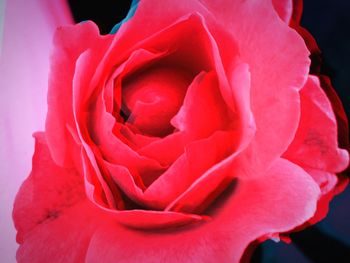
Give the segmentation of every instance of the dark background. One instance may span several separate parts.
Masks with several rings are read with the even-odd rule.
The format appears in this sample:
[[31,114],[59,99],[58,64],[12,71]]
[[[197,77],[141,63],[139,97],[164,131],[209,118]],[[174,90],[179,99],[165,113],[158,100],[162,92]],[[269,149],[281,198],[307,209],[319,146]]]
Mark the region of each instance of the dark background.
[[[298,233],[291,235],[292,245],[287,245],[282,242],[276,243],[272,241],[268,241],[258,247],[253,257],[252,262],[282,263],[339,262],[350,262],[350,186],[346,191],[335,198],[331,204],[330,211],[326,219],[315,226]],[[323,61],[321,72],[331,77],[334,86],[342,101],[348,116],[350,116],[350,0],[305,0],[302,20],[301,24],[314,36],[322,52]],[[131,1],[120,1],[112,0],[96,1],[68,0],[76,22],[87,20],[93,20],[99,27],[102,34],[107,34],[117,22],[121,21],[127,14]]]

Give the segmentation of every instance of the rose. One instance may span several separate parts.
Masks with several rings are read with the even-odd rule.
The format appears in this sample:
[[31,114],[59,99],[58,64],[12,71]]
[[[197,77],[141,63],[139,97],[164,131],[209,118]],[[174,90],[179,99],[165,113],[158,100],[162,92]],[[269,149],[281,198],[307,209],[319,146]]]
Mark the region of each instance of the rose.
[[287,25],[291,16],[282,13],[287,4],[274,7],[285,23],[280,19],[269,1],[153,1],[140,1],[134,16],[120,28],[115,35],[100,36],[95,25],[90,22],[59,29],[55,36],[48,96],[48,112],[45,133],[37,133],[32,173],[20,190],[15,204],[14,217],[21,246],[18,252],[18,261],[90,262],[238,262],[251,241],[278,238],[279,234],[322,218],[329,201],[339,185],[336,173],[342,171],[348,164],[348,153],[337,147],[337,124],[330,103],[321,88],[317,76],[308,76],[309,63],[307,50],[300,36]]

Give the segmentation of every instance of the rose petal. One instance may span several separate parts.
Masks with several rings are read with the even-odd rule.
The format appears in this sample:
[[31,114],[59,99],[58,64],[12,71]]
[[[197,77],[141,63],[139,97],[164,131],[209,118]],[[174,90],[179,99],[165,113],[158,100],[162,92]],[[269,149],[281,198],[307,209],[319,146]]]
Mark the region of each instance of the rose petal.
[[121,82],[122,78],[128,73],[135,71],[138,69],[158,60],[168,52],[162,52],[154,53],[150,51],[143,49],[139,49],[131,53],[130,57],[115,70],[108,79],[102,92],[103,92],[104,96],[103,96],[106,107],[107,112],[113,113],[114,101],[118,107],[116,110],[118,115],[122,105],[122,95]]
[[[296,130],[299,117],[299,98],[298,91],[303,85],[306,79],[309,64],[308,53],[299,36],[279,20],[271,10],[273,10],[268,1],[235,2],[236,5],[228,1],[221,1],[214,4],[208,0],[209,9],[224,21],[225,25],[231,29],[240,49],[241,59],[248,64],[251,75],[251,105],[256,125],[256,133],[252,141],[245,151],[236,158],[233,169],[240,176],[255,176],[263,174],[273,160],[282,154],[291,141]],[[261,16],[249,15],[251,11],[258,12]],[[277,31],[280,36],[275,36]],[[235,16],[228,14],[233,12]]]
[[94,262],[98,260],[104,262],[180,262],[239,262],[244,250],[253,240],[266,235],[290,230],[301,224],[313,215],[319,191],[317,186],[306,172],[286,160],[281,159],[276,161],[266,175],[252,180],[245,180],[239,181],[236,187],[228,198],[214,214],[213,220],[191,228],[176,229],[176,233],[170,230],[158,232],[139,232],[119,227],[112,223],[107,223],[99,227],[92,238],[87,254],[86,262]]
[[288,159],[303,166],[330,172],[335,173],[340,172],[348,166],[349,158],[347,151],[338,148],[337,137],[337,123],[330,103],[326,95],[321,88],[317,77],[311,76],[300,93],[301,99],[301,117],[299,127],[293,141],[284,155]]
[[203,22],[198,14],[190,13],[175,19],[169,24],[158,31],[150,32],[150,34],[140,39],[136,42],[129,41],[129,39],[124,40],[120,38],[123,34],[125,25],[129,24],[135,17],[124,24],[116,34],[110,48],[105,53],[104,57],[96,71],[93,81],[94,85],[96,85],[106,78],[109,73],[109,70],[117,65],[121,65],[135,50],[142,49],[151,50],[156,53],[168,52],[173,54],[163,61],[163,65],[170,65],[182,67],[190,73],[195,74],[202,70],[207,70],[210,66],[210,62],[211,46],[207,44],[208,40],[207,32],[203,26]]
[[[146,157],[140,155],[131,147],[129,142],[125,136],[121,133],[128,128],[116,123],[115,118],[109,113],[105,111],[101,96],[99,96],[93,108],[86,118],[82,118],[79,122],[80,129],[87,129],[87,131],[84,135],[84,139],[88,142],[92,139],[91,143],[96,145],[104,158],[112,163],[121,164],[131,169],[141,170],[153,167],[157,169],[161,168],[158,162]],[[85,86],[81,83],[77,83],[82,90]],[[119,127],[120,131],[113,132]],[[114,135],[119,132],[119,137]],[[83,78],[84,74],[79,77]]]
[[187,141],[184,136],[183,132],[176,132],[169,135],[164,138],[154,141],[145,146],[138,150],[139,154],[156,160],[165,167],[167,167],[175,161],[184,151],[185,146]]
[[293,8],[293,0],[273,0],[272,2],[276,11],[281,19],[288,24],[289,24],[290,19],[292,18]]
[[216,75],[213,71],[207,74],[203,72],[197,76],[189,87],[186,94],[183,105],[180,110],[171,121],[172,125],[179,130],[184,132],[186,136],[192,139],[196,139],[208,137],[212,133],[217,130],[225,130],[230,126],[232,122],[225,106],[225,103],[219,91]]
[[335,116],[337,120],[338,132],[338,137],[339,147],[344,148],[349,150],[350,146],[349,137],[349,126],[347,117],[343,106],[341,101],[333,87],[329,77],[328,77],[324,75],[320,75],[319,77],[323,91],[326,93],[327,97],[331,103]]
[[[80,202],[80,203],[65,209],[64,213],[57,215],[53,213],[52,216],[36,226],[33,230],[29,232],[17,251],[17,262],[23,263],[28,262],[84,262],[88,246],[92,236],[98,223],[96,218],[94,216],[95,211],[88,202]],[[38,209],[38,205],[33,208],[31,204],[31,210]]]
[[[54,48],[51,60],[51,72],[49,78],[48,103],[48,110],[46,122],[46,134],[49,147],[54,159],[58,164],[71,166],[75,160],[76,144],[72,136],[78,137],[75,128],[75,124],[73,116],[72,81],[75,70],[75,64],[76,60],[85,50],[90,49],[94,51],[94,63],[90,64],[91,69],[98,62],[101,54],[97,50],[104,49],[110,44],[111,36],[100,36],[96,25],[90,21],[73,26],[63,27],[57,29],[54,39]],[[68,131],[67,126],[72,130]],[[90,78],[87,74],[85,77]]]
[[[96,193],[96,183],[92,184],[88,180],[95,171],[93,167],[87,161],[84,168],[86,175],[85,185],[88,198],[101,209],[100,212],[104,211],[110,218],[114,218],[115,221],[121,224],[132,228],[143,229],[159,229],[173,227],[201,221],[207,217],[191,214],[186,214],[168,211],[168,212],[163,211],[145,210],[136,209],[128,210],[119,210],[111,209],[96,202],[94,196]],[[133,178],[125,167],[114,165],[110,165],[106,164],[108,169],[111,173],[111,175],[119,187],[124,190],[128,197],[143,204],[155,207],[157,204],[154,199],[147,198],[139,187],[135,185]],[[117,199],[116,201],[122,202],[122,199]],[[124,203],[123,205],[128,205]]]
[[[185,148],[185,153],[178,158],[166,172],[165,172],[146,189],[145,194],[146,197],[156,199],[163,204],[163,209],[184,191],[194,182],[200,177],[211,167],[225,158],[232,152],[233,138],[231,133],[220,131],[218,131],[208,138],[190,143]],[[202,155],[203,151],[205,151],[206,155]]]
[[307,222],[308,225],[312,224],[312,225],[317,223],[326,217],[328,213],[329,209],[329,205],[332,200],[334,196],[342,192],[346,187],[348,185],[349,179],[345,177],[341,177],[334,174],[319,170],[312,169],[308,168],[304,168],[313,178],[318,184],[321,190],[321,195],[318,201],[317,208],[315,215]]
[[[173,163],[173,165],[159,177],[146,189],[140,185],[126,168],[119,165],[105,163],[113,179],[122,190],[129,198],[138,203],[157,210],[163,209],[173,200],[185,190],[199,177],[208,169],[217,162],[221,160],[225,157],[232,151],[231,147],[232,135],[226,132],[216,132],[210,137],[206,139],[194,142],[186,146],[185,153]],[[205,156],[198,154],[204,150],[209,154]]]
[[[250,180],[241,180],[225,202],[224,196],[221,204],[215,205],[216,209],[211,211],[214,216],[213,220],[200,225],[181,229],[177,228],[175,234],[171,230],[156,232],[142,232],[121,227],[115,223],[120,212],[120,223],[131,223],[131,227],[140,225],[144,227],[155,226],[158,214],[162,213],[162,218],[158,221],[162,227],[167,226],[172,217],[172,213],[140,211],[119,212],[111,213],[104,209],[96,209],[80,197],[82,187],[80,178],[71,170],[56,166],[53,162],[43,140],[42,142],[39,135],[32,174],[18,195],[14,213],[16,226],[21,232],[22,245],[18,253],[18,262],[26,262],[28,258],[44,261],[53,260],[81,261],[92,262],[100,261],[105,262],[152,262],[166,259],[171,262],[188,262],[192,257],[197,260],[211,259],[222,262],[237,262],[250,242],[261,236],[290,230],[307,220],[313,214],[319,190],[312,179],[300,168],[285,160],[276,161],[266,176],[260,177]],[[78,178],[78,184],[73,184],[74,178]],[[62,193],[70,193],[63,199]],[[57,209],[59,213],[48,213]],[[27,187],[30,181],[33,187]],[[51,184],[54,188],[46,187]],[[88,252],[84,253],[88,245]],[[177,225],[182,222],[175,221]],[[201,220],[194,217],[195,221]],[[142,217],[140,213],[146,213]],[[47,220],[39,222],[43,218]],[[72,195],[77,197],[72,199]]]
[[153,67],[149,67],[141,72],[136,72],[127,78],[122,85],[123,93],[122,91],[123,102],[130,111],[130,116],[126,121],[139,130],[142,134],[146,134],[163,137],[173,132],[174,128],[170,123],[170,119],[174,116],[182,104],[186,91],[188,85],[191,81],[192,76],[187,74],[185,71],[175,67],[159,65],[155,64]]
[[[100,210],[85,198],[83,178],[73,169],[65,168],[58,166],[53,161],[47,146],[44,133],[35,133],[36,143],[36,149],[33,159],[33,170],[16,197],[13,216],[18,233],[17,240],[21,245],[18,255],[19,262],[27,262],[29,258],[44,262],[50,260],[57,261],[66,259],[70,262],[82,261],[86,247],[93,230],[101,223],[102,216],[106,215],[116,221],[133,228],[161,228],[186,224],[200,221],[204,219],[202,216],[170,212],[144,211],[139,210],[125,211],[110,210],[100,206]],[[87,194],[92,193],[87,190]],[[80,231],[83,226],[84,231]],[[87,185],[87,189],[91,186]]]
[[[257,128],[257,132],[249,147],[237,160],[237,164],[240,168],[237,173],[247,176],[257,176],[264,173],[272,161],[283,153],[293,139],[297,127],[299,116],[299,96],[298,91],[305,83],[309,67],[308,52],[300,36],[277,17],[270,1],[201,1],[190,1],[181,0],[175,1],[165,0],[155,6],[150,2],[146,1],[140,2],[134,17],[122,26],[118,33],[119,45],[118,49],[123,49],[127,46],[134,45],[147,36],[151,35],[172,23],[176,19],[193,12],[200,13],[213,37],[222,36],[218,33],[220,26],[228,30],[230,35],[235,41],[238,48],[241,61],[248,63],[251,76],[251,105]],[[225,51],[218,40],[217,44],[221,55],[225,58]],[[230,69],[224,61],[225,70]],[[138,34],[131,34],[134,30],[138,30]],[[232,53],[228,53],[232,59]]]
[[[93,68],[89,68],[90,63],[93,58],[91,57],[92,53],[86,50],[78,59],[76,65],[76,69],[73,81],[73,110],[75,121],[77,125],[77,131],[80,142],[84,148],[86,155],[83,151],[83,156],[88,158],[95,171],[95,174],[91,174],[90,183],[94,181],[92,177],[96,176],[97,179],[102,188],[107,200],[108,206],[115,207],[119,204],[115,197],[119,196],[115,188],[113,182],[108,173],[105,172],[101,163],[102,153],[106,152],[102,143],[97,147],[92,140],[88,128],[89,118],[90,116],[86,113],[91,109],[91,105],[86,103],[87,90],[91,89],[91,84],[85,74],[93,75]],[[124,162],[124,165],[129,165],[131,170],[140,168],[141,171],[161,168],[157,162],[140,156],[126,145],[115,137],[111,131],[111,126],[114,125],[114,118],[111,117],[107,118],[102,118],[102,125],[104,128],[102,131],[106,137],[110,139],[107,148],[113,147],[115,150],[114,154],[109,156],[104,156],[107,158],[112,158],[112,161],[119,162]],[[110,114],[105,112],[102,106],[102,100],[101,96],[97,99],[101,104],[95,109],[99,113],[101,110],[103,114]],[[84,157],[85,169],[88,161]]]
[[39,225],[53,220],[58,217],[68,209],[73,206],[84,198],[84,193],[83,180],[74,169],[66,169],[58,167],[52,160],[51,156],[46,143],[46,137],[44,133],[35,133],[34,136],[36,141],[31,174],[23,184],[15,200],[13,216],[16,228],[18,232],[17,236],[17,240],[20,244],[31,231]]

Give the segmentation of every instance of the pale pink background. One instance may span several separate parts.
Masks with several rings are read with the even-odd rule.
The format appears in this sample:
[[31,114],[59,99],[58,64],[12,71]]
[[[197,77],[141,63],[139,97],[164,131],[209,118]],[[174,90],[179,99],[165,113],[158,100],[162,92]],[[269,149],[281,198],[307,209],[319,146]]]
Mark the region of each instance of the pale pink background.
[[57,26],[73,22],[66,4],[65,0],[0,0],[0,261],[8,263],[15,262],[15,255],[17,247],[15,240],[15,231],[11,216],[14,198],[22,182],[30,172],[31,166],[31,158],[33,153],[34,141],[31,135],[34,131],[43,130],[45,117],[47,108],[46,103],[48,64],[53,32]]

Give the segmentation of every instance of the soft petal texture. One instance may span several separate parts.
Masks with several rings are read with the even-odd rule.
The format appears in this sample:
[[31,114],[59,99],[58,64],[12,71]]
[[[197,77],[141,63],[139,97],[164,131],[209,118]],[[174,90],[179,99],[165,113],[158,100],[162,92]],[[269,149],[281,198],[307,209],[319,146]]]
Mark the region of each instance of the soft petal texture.
[[321,191],[321,195],[318,201],[317,210],[314,216],[309,220],[308,220],[307,224],[316,224],[321,220],[325,218],[329,210],[329,205],[333,198],[344,190],[348,184],[349,179],[345,177],[330,173],[325,171],[307,168],[304,168],[313,178],[319,186]]
[[[119,48],[128,45],[133,45],[139,39],[154,32],[167,25],[176,17],[180,17],[191,12],[200,12],[204,17],[215,39],[215,24],[212,19],[213,14],[219,23],[227,28],[238,43],[241,59],[248,64],[251,74],[251,104],[257,127],[257,133],[250,145],[237,160],[239,168],[236,172],[248,176],[257,176],[267,169],[272,160],[284,152],[294,135],[299,117],[299,108],[298,91],[304,84],[309,64],[307,57],[308,53],[299,36],[281,21],[277,19],[272,7],[268,1],[249,1],[243,2],[226,0],[217,2],[204,1],[207,10],[199,2],[193,1],[163,1],[156,5],[149,1],[140,2],[139,7],[136,11],[134,18],[124,25],[119,32]],[[147,24],[148,26],[138,30],[139,34],[131,34],[139,24]],[[282,135],[270,140],[265,139],[276,133]],[[172,10],[167,15],[163,15],[158,19],[160,13],[164,13],[164,10]],[[250,15],[251,10],[260,14],[262,19],[254,13]],[[281,35],[276,37],[276,32]]]
[[346,149],[350,150],[349,126],[347,117],[343,106],[341,101],[336,92],[332,86],[331,80],[327,76],[323,75],[319,75],[321,86],[323,90],[326,94],[332,105],[332,108],[334,112],[337,121],[338,131],[338,136],[339,146]]
[[301,101],[301,116],[298,130],[292,143],[284,155],[294,162],[304,166],[334,173],[340,172],[348,166],[349,160],[348,151],[338,148],[337,126],[337,122],[330,103],[326,95],[321,88],[318,77],[310,76],[304,88],[300,91]]
[[276,10],[281,19],[288,24],[291,18],[292,18],[293,8],[293,0],[272,0],[274,7]]
[[[296,227],[313,215],[319,193],[318,187],[306,172],[292,163],[282,159],[276,161],[264,177],[239,180],[227,195],[221,197],[221,201],[212,208],[213,220],[181,229],[156,232],[143,232],[122,227],[115,222],[116,218],[89,203],[82,195],[84,189],[80,178],[74,170],[60,167],[54,163],[47,148],[43,134],[37,134],[37,144],[32,173],[22,188],[17,198],[14,215],[21,245],[17,258],[21,262],[25,262],[29,258],[35,258],[38,262],[50,260],[56,262],[78,261],[97,262],[152,262],[156,261],[173,262],[218,262],[238,262],[248,244],[257,238],[275,233],[287,231]],[[132,218],[140,219],[146,217],[139,215],[131,217],[124,213],[127,224],[132,223]],[[32,214],[34,208],[36,216],[28,218],[22,214]]]
[[248,244],[257,238],[279,232],[285,232],[299,225],[312,216],[316,207],[316,201],[319,193],[317,185],[313,181],[302,169],[285,160],[281,159],[275,162],[266,175],[255,179],[238,181],[237,185],[223,203],[213,220],[193,228],[186,228],[155,233],[137,232],[116,226],[110,221],[99,227],[93,236],[87,254],[86,262],[93,262],[97,260],[105,262],[183,262],[238,262]]
[[[309,76],[308,81],[300,92],[301,100],[301,116],[298,130],[293,141],[284,155],[284,157],[302,166],[314,179],[318,184],[321,190],[322,195],[319,200],[317,212],[309,222],[313,224],[319,221],[325,217],[328,211],[329,204],[333,197],[344,189],[349,180],[344,177],[339,177],[335,174],[344,170],[349,164],[349,153],[344,149],[338,148],[338,123],[345,123],[340,120],[337,122],[336,116],[334,115],[332,106],[324,91],[321,88],[319,79],[315,76]],[[332,97],[338,112],[342,113],[342,107],[336,99],[338,97]],[[343,143],[343,147],[348,144]],[[345,128],[345,134],[348,129]]]
[[186,136],[190,137],[192,139],[206,138],[215,131],[220,130],[226,130],[228,126],[232,124],[223,100],[218,88],[218,83],[215,75],[213,72],[206,74],[203,72],[196,76],[193,82],[188,88],[183,104],[180,110],[170,122],[179,130],[184,132]]
[[[211,136],[211,137],[188,144],[185,148],[185,153],[178,158],[167,171],[151,184],[149,188],[145,192],[146,196],[151,196],[155,199],[157,198],[163,202],[164,208],[172,201],[190,187],[193,183],[204,175],[211,167],[225,158],[232,152],[232,144],[233,139],[231,133],[218,131]],[[203,151],[205,151],[206,155],[203,155]]]
[[[256,176],[263,173],[274,159],[284,152],[294,136],[299,116],[298,90],[302,87],[306,79],[309,64],[308,53],[301,38],[285,24],[277,18],[270,1],[249,1],[243,2],[226,0],[213,3],[209,1],[204,1],[204,5],[196,1],[162,1],[156,4],[151,1],[144,1],[140,2],[134,17],[123,25],[118,32],[109,53],[105,55],[104,65],[101,69],[109,67],[127,47],[140,45],[142,40],[162,30],[173,23],[180,17],[196,12],[201,14],[214,38],[219,35],[218,24],[228,30],[231,37],[237,41],[241,59],[248,64],[252,76],[251,103],[258,131],[251,144],[244,153],[236,160],[240,167],[239,173],[249,176]],[[266,138],[277,133],[281,135],[266,143]],[[135,30],[139,34],[132,34]],[[228,65],[224,70],[229,70]]]
[[144,135],[163,136],[171,133],[175,128],[170,124],[170,120],[179,109],[185,96],[187,87],[191,80],[184,71],[172,67],[156,66],[139,73],[137,72],[131,75],[123,84],[123,101],[128,109],[131,113],[127,121],[129,123]]
[[[59,216],[65,209],[71,207],[84,198],[83,182],[82,178],[78,175],[74,169],[62,169],[54,164],[46,145],[45,133],[35,133],[36,144],[36,150],[34,154],[31,174],[21,188],[20,192],[16,200],[14,212],[14,218],[17,224],[18,233],[17,240],[22,243],[26,233],[31,231],[36,225]],[[33,205],[43,208],[32,211],[29,209]],[[30,212],[32,213],[30,217],[24,216]]]
[[[165,0],[154,9],[150,1],[140,2],[134,17],[122,26],[115,37],[114,41],[102,60],[101,64],[92,80],[93,87],[99,71],[108,66],[108,61],[117,61],[110,51],[123,57],[123,49],[128,50],[126,46],[130,47],[137,44],[136,40],[140,40],[144,35],[148,36],[169,25],[174,18],[200,11],[206,20],[209,31],[216,25],[212,18],[211,13],[217,14],[218,20],[221,24],[228,24],[232,35],[239,43],[241,58],[248,63],[250,71],[253,73],[251,95],[252,106],[258,132],[249,146],[235,161],[240,168],[237,173],[253,176],[262,174],[272,160],[285,150],[295,131],[298,114],[297,88],[303,83],[308,64],[307,58],[305,60],[306,51],[302,45],[300,39],[281,22],[277,20],[270,5],[264,1],[260,2],[240,3],[236,2],[230,3],[230,12],[234,12],[238,15],[233,17],[226,14],[226,10],[221,10],[208,4],[210,13],[201,6],[193,6],[180,2],[171,8],[173,4]],[[54,153],[54,158],[65,153],[65,149],[73,142],[66,142],[58,140],[63,133],[62,129],[67,129],[62,124],[67,122],[69,127],[72,117],[63,112],[58,120],[49,112],[47,121],[49,146],[54,141],[61,143],[61,153]],[[93,46],[97,43],[89,43],[89,39],[97,32],[89,25],[82,25],[86,33],[84,44]],[[250,10],[257,10],[263,14],[265,25],[260,20],[257,24],[251,19],[254,15],[245,15]],[[163,4],[167,6],[164,10],[173,10],[171,15],[162,15],[158,21],[153,21],[154,17],[159,17],[156,12],[160,12]],[[142,31],[138,30],[138,34],[127,34],[127,30],[132,30],[134,25],[145,24],[145,18],[149,26],[143,26]],[[268,45],[260,39],[251,39],[247,42],[246,35],[257,36],[264,34],[264,39],[271,38]],[[278,132],[282,135],[275,139],[269,144],[264,143],[266,136]],[[279,42],[273,40],[278,38],[274,34],[269,36],[266,32],[280,32]],[[269,57],[271,47],[276,51],[272,54],[285,54],[285,56],[279,56]],[[288,75],[276,72],[276,69],[288,72]],[[241,17],[239,22],[235,23],[235,17]],[[220,6],[225,6],[229,3],[224,1]],[[248,44],[254,42],[254,49]],[[236,24],[244,25],[236,29]],[[61,90],[65,90],[70,85],[66,85]],[[54,98],[55,96],[49,93],[49,98]],[[71,94],[66,94],[69,102]],[[216,30],[212,29],[214,39]],[[55,100],[50,104],[55,104],[59,100]],[[254,27],[254,34],[249,33]],[[285,39],[284,46],[280,39]],[[80,53],[85,47],[80,47]],[[100,40],[95,42],[109,42]],[[292,41],[296,45],[289,45]],[[66,134],[67,140],[71,136]],[[266,26],[272,29],[267,31]],[[72,64],[72,60],[66,62]],[[279,88],[272,90],[274,86]],[[194,0],[191,4],[196,5]],[[294,49],[285,50],[289,47]],[[244,19],[250,17],[249,21]],[[291,60],[294,64],[290,65]],[[287,66],[288,70],[284,70]]]
[[[54,50],[51,59],[51,67],[49,79],[48,102],[48,111],[46,121],[46,129],[45,129],[49,147],[52,153],[54,160],[59,164],[68,166],[72,166],[76,158],[76,142],[74,142],[73,136],[78,137],[75,128],[75,123],[73,115],[72,81],[75,73],[75,65],[76,61],[81,54],[89,48],[94,54],[95,62],[102,54],[98,52],[99,49],[104,50],[108,44],[111,37],[103,37],[99,36],[98,29],[94,23],[90,22],[86,22],[75,26],[59,28],[56,32],[54,39]],[[62,107],[62,101],[65,101],[64,107]],[[94,67],[93,63],[90,68]]]
[[[348,152],[337,147],[337,123],[330,104],[315,77],[308,77],[309,52],[302,39],[293,28],[301,31],[298,1],[177,0],[145,0],[139,2],[133,18],[122,24],[114,35],[101,36],[92,21],[58,30],[55,37],[48,100],[49,109],[45,134],[38,134],[32,173],[19,192],[15,206],[14,217],[21,247],[18,252],[18,261],[34,258],[40,261],[133,262],[238,262],[250,244],[270,238],[278,238],[281,233],[295,230],[320,220],[327,212],[329,200],[347,184],[334,175],[348,166]],[[65,244],[57,245],[68,232],[70,236]]]

